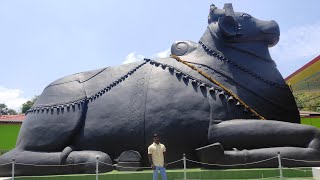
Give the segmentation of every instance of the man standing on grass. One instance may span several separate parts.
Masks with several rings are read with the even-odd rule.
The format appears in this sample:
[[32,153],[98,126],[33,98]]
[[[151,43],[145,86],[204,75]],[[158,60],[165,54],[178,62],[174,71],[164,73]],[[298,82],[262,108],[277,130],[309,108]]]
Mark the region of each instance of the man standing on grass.
[[165,155],[166,149],[164,145],[160,143],[160,136],[159,138],[158,134],[154,134],[153,137],[153,142],[148,148],[148,155],[149,161],[153,170],[154,170],[153,175],[153,180],[157,180],[158,178],[158,171],[160,171],[162,179],[163,180],[167,180],[166,169],[165,170],[166,164],[166,160]]

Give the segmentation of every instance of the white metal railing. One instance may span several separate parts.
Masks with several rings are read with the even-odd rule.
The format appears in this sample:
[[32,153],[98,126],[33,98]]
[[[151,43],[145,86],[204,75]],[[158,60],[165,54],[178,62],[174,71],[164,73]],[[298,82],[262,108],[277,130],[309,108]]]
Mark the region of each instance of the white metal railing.
[[[168,166],[182,161],[183,163],[183,176],[184,180],[187,180],[187,162],[190,162],[203,165],[210,166],[219,166],[224,167],[239,166],[243,166],[255,164],[262,163],[275,159],[278,159],[279,176],[274,177],[260,178],[261,179],[276,178],[283,179],[282,164],[282,160],[298,162],[315,163],[320,163],[320,161],[311,161],[294,159],[281,157],[280,153],[278,153],[278,155],[273,157],[262,160],[240,164],[215,164],[202,162],[193,160],[186,158],[186,156],[184,153],[182,159],[178,159],[178,160],[167,163]],[[13,159],[12,158],[12,162],[4,163],[5,164],[0,164],[0,168],[2,166],[10,165],[11,163],[12,173],[12,178],[13,180],[18,177],[15,177],[15,169],[16,165],[28,166],[43,167],[58,167],[75,166],[89,164],[96,164],[95,169],[96,176],[96,180],[98,180],[99,176],[99,163],[109,166],[118,167],[116,168],[135,169],[151,169],[151,167],[142,167],[140,166],[138,167],[122,166],[118,164],[112,164],[100,161],[98,156],[97,156],[95,161],[82,163],[70,164],[61,164],[63,165],[49,164],[43,165],[39,164],[35,164],[21,163],[15,161],[17,160]],[[289,168],[289,169],[306,172],[310,171],[312,170],[307,170],[299,168]]]

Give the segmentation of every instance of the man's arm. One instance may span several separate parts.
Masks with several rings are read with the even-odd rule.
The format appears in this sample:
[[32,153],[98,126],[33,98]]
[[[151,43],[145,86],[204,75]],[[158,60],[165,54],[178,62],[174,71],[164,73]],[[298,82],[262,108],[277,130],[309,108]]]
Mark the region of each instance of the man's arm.
[[154,169],[154,165],[152,159],[152,154],[148,154],[149,163],[151,164],[152,169]]
[[148,149],[148,156],[149,162],[152,168],[153,170],[155,166],[154,166],[152,158],[152,154],[153,152],[151,146],[149,146]]
[[168,166],[167,165],[166,160],[166,152],[163,152],[164,162],[164,167]]
[[166,161],[166,148],[163,144],[163,153],[164,163],[164,167],[166,167],[167,166]]

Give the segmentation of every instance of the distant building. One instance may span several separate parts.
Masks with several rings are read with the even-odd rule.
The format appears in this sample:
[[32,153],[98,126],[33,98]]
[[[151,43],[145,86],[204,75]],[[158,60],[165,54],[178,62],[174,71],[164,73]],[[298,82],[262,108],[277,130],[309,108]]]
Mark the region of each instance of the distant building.
[[307,111],[299,111],[300,113],[300,117],[303,118],[320,118],[320,113],[319,112]]
[[0,155],[15,147],[16,142],[20,129],[21,125],[25,118],[25,115],[23,114],[19,114],[21,115],[0,115]]
[[[297,70],[286,78],[285,79],[286,82],[290,87],[294,94],[297,102],[298,107],[300,110],[301,123],[311,125],[320,128],[320,113],[314,111],[320,111],[320,107],[318,102],[320,101],[320,55],[315,58]],[[297,99],[299,99],[299,103],[298,101]]]
[[8,123],[13,124],[21,124],[25,118],[25,115],[24,114],[20,114],[18,115],[0,115],[0,124]]
[[291,87],[292,91],[296,93],[300,92],[304,92],[308,91],[309,92],[320,91],[320,54],[319,56],[315,58],[311,61],[290,75],[286,78],[285,79],[286,83]]

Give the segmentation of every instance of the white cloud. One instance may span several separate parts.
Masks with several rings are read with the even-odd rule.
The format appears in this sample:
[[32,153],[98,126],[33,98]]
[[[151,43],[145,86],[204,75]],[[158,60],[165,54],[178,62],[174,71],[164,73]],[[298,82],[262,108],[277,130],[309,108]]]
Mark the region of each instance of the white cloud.
[[[272,57],[276,62],[280,71],[284,72],[287,76],[290,70],[290,74],[291,73],[296,70],[309,61],[313,58],[320,54],[320,44],[319,46],[320,38],[320,23],[309,25],[300,25],[302,26],[292,28],[285,32],[281,32],[280,38],[280,42],[274,47],[270,49]],[[280,69],[283,68],[283,70]]]
[[154,58],[165,58],[170,56],[171,51],[172,50],[168,49],[167,50],[157,53],[152,56]]
[[3,103],[7,105],[9,107],[7,108],[13,109],[20,112],[22,104],[29,100],[31,98],[26,98],[21,95],[23,95],[23,91],[19,89],[10,89],[3,87],[0,86],[0,103]]
[[[143,60],[146,56],[139,54],[135,53],[137,52],[134,52],[130,53],[130,54],[126,56],[125,61],[124,60],[123,64],[126,64],[134,62]],[[170,49],[168,49],[166,50],[161,52],[155,53],[155,54],[150,57],[154,59],[158,58],[162,58],[169,57],[170,53]]]
[[138,54],[135,53],[137,52],[134,52],[130,53],[130,54],[126,56],[125,61],[124,60],[123,64],[126,64],[134,62],[143,60],[145,57],[145,56]]
[[278,45],[277,45],[273,48],[271,48],[271,51],[275,59],[279,59],[281,61],[285,61],[289,60],[298,59],[302,57],[310,56],[314,56],[319,54],[320,50],[319,41],[320,43],[320,24],[314,24],[312,25],[306,25],[299,27],[297,27],[290,29],[286,32],[281,32],[280,41]]

